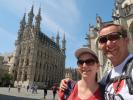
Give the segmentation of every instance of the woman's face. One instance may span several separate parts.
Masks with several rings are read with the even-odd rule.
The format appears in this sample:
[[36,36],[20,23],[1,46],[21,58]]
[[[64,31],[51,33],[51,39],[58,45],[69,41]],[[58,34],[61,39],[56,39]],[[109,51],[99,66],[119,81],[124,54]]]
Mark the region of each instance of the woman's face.
[[78,68],[77,68],[81,75],[81,76],[85,78],[86,77],[95,77],[99,67],[99,63],[97,63],[95,58],[90,54],[86,53],[85,53],[83,54],[79,57],[79,58],[77,62]]

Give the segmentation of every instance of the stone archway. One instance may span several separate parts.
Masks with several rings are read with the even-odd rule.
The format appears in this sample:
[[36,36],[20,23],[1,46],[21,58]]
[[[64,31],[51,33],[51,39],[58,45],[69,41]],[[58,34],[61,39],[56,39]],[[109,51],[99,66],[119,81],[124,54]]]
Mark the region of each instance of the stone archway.
[[129,32],[130,42],[129,47],[129,51],[133,53],[133,20],[129,26]]

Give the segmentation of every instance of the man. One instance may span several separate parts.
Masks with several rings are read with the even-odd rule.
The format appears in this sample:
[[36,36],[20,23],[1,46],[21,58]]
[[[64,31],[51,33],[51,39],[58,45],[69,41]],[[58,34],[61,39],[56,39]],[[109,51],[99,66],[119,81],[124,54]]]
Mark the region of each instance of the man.
[[[109,81],[113,78],[123,75],[125,72],[124,73],[125,68],[124,67],[128,61],[129,59],[133,57],[133,54],[130,54],[128,50],[129,38],[127,36],[127,31],[123,26],[115,24],[109,24],[105,26],[104,26],[99,30],[99,34],[98,41],[100,49],[102,50],[104,55],[109,59],[110,59],[113,65],[113,66],[112,70],[107,73],[103,78],[101,81],[101,83],[106,85],[105,92],[105,99],[108,100],[133,100],[133,94],[130,94],[129,91],[127,84],[126,79],[123,78],[122,80],[120,77],[120,79],[110,83],[110,85],[107,81],[107,79],[109,79]],[[62,81],[61,88],[62,90],[66,88],[67,88],[67,86],[63,80]],[[133,71],[131,71],[131,75],[133,79]],[[111,78],[108,78],[109,76]]]
[[44,100],[46,98],[47,92],[47,85],[44,84],[44,89],[43,87],[44,91]]
[[[99,32],[99,39],[98,37],[99,46],[103,52],[106,57],[112,61],[113,67],[111,71],[109,72],[110,76],[108,77],[113,78],[114,78],[123,74],[124,74],[124,67],[128,60],[129,59],[133,57],[133,54],[129,54],[128,50],[129,38],[127,36],[127,31],[123,26],[115,24],[109,24],[107,25],[102,27]],[[123,97],[123,100],[133,100],[133,95],[130,94],[128,88],[127,83],[125,79],[120,79],[118,83],[118,81],[116,81],[112,83],[107,85],[105,90],[106,92],[106,98],[107,100],[111,98],[111,94],[113,98],[120,96],[121,100],[122,100]],[[105,76],[104,76],[101,82],[101,83],[106,84],[106,79],[107,81],[108,74]],[[131,72],[132,76],[133,76],[133,71]]]
[[54,83],[54,84],[51,89],[52,89],[53,93],[53,100],[55,100],[56,95],[58,88],[56,83]]

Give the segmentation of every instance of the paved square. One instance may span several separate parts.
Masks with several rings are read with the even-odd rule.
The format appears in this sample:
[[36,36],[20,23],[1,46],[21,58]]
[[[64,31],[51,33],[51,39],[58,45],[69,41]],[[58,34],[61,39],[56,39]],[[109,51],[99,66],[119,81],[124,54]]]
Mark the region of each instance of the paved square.
[[[0,100],[44,100],[43,97],[44,94],[42,93],[44,93],[42,89],[41,91],[40,88],[37,92],[37,93],[32,94],[31,90],[30,90],[27,92],[26,88],[21,88],[21,90],[19,94],[17,88],[11,88],[9,93],[8,88],[2,87],[0,87]],[[48,90],[48,92],[45,100],[53,100],[53,95],[51,90]],[[56,98],[58,98],[57,93],[56,96],[55,100],[59,100]]]

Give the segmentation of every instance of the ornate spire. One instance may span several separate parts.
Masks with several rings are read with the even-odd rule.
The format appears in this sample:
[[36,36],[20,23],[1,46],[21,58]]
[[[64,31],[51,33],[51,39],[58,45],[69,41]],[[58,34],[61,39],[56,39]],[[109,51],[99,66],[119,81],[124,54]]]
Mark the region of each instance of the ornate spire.
[[59,35],[59,31],[57,31],[56,42],[56,43],[59,47],[59,39],[60,39]]
[[25,18],[26,14],[25,12],[23,18],[20,22],[20,29],[24,30],[26,23]]
[[100,16],[97,14],[96,15],[96,25],[97,29],[100,29],[102,24],[102,20]]
[[40,28],[40,23],[42,18],[41,17],[41,9],[40,7],[37,15],[35,18],[36,20],[35,25],[35,27],[39,32]]
[[28,14],[28,25],[31,26],[32,26],[33,18],[34,17],[33,8],[34,8],[32,4],[32,6],[31,10]]
[[20,39],[25,27],[26,23],[25,19],[26,13],[24,13],[24,15],[21,21],[20,22],[20,28],[18,32],[18,39]]
[[62,50],[65,55],[66,46],[65,33],[64,34],[62,42]]

